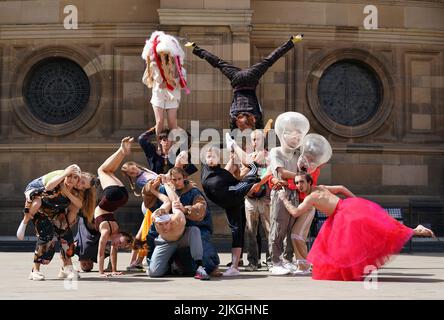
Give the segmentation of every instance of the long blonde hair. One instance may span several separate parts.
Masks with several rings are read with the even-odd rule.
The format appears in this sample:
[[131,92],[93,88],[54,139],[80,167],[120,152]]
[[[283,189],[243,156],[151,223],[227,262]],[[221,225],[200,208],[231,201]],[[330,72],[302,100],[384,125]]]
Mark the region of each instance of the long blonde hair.
[[159,54],[162,66],[161,66],[163,70],[165,78],[168,84],[175,88],[176,86],[175,77],[176,79],[176,69],[175,62],[174,58],[168,53],[166,52],[162,52]]
[[80,191],[80,196],[81,195],[83,199],[83,203],[82,210],[87,219],[88,223],[93,221],[94,212],[96,204],[96,186],[98,182],[97,176],[89,172],[82,172],[82,175],[84,175],[90,178],[90,186],[89,188],[82,191]]
[[146,68],[143,77],[143,81],[148,88],[153,88],[154,83],[153,76],[153,70],[151,66],[151,60],[149,54],[146,59]]
[[133,178],[128,175],[127,172],[129,168],[129,166],[135,166],[139,169],[145,172],[152,172],[152,171],[148,169],[133,161],[128,161],[130,162],[126,162],[122,165],[121,170],[122,174],[126,177],[129,183],[131,189],[136,197],[140,197],[142,195],[136,191],[136,186],[134,181]]

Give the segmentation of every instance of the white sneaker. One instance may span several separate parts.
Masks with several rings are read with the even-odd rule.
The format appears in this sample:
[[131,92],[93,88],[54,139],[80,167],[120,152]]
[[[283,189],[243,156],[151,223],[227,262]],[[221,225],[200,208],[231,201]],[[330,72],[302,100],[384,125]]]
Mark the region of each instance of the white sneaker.
[[311,270],[305,270],[297,268],[297,269],[294,273],[293,271],[293,275],[310,275],[312,274]]
[[36,281],[40,281],[45,280],[45,277],[41,272],[34,270],[33,269],[29,275],[28,279],[31,280]]
[[231,267],[227,269],[223,274],[223,276],[238,276],[240,275],[240,271],[237,269]]
[[276,265],[269,269],[272,275],[286,275],[290,273],[291,273],[291,271],[283,266],[281,265]]
[[283,267],[289,270],[292,274],[296,273],[296,272],[298,269],[298,267],[292,263],[290,262],[288,262],[283,264]]

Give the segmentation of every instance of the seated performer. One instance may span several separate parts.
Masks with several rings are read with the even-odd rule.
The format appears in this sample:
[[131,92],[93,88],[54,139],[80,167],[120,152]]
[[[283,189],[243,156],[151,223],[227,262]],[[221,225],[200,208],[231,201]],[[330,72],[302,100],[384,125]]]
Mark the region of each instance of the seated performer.
[[[291,215],[297,217],[309,211],[314,207],[328,216],[308,255],[307,260],[313,264],[312,278],[319,280],[337,280],[341,281],[362,280],[366,274],[369,266],[379,268],[387,261],[390,256],[399,253],[406,242],[414,235],[421,236],[434,237],[433,232],[420,224],[414,229],[408,228],[388,215],[386,211],[377,204],[368,200],[356,197],[353,193],[343,186],[324,186],[312,187],[307,174],[301,173],[295,177],[295,183],[299,191],[308,194],[298,207],[294,206],[287,200],[284,191],[279,191],[280,198]],[[343,200],[335,194],[342,194],[348,198]]]
[[[169,268],[169,262],[172,257],[178,248],[190,247],[191,255],[197,266],[197,269],[194,278],[202,280],[209,280],[210,278],[203,266],[203,248],[200,230],[195,226],[186,227],[186,220],[180,200],[179,196],[175,193],[173,184],[165,183],[164,186],[170,200],[162,200],[164,207],[156,210],[153,214],[155,227],[159,235],[155,240],[156,245],[152,255],[148,273],[150,277],[160,277],[166,274]],[[172,214],[169,214],[170,205],[172,200]],[[155,190],[151,190],[158,196],[162,195]]]
[[302,41],[304,35],[297,35],[292,37],[287,42],[275,50],[263,60],[245,69],[241,69],[228,63],[211,53],[199,47],[193,42],[189,42],[184,46],[189,47],[193,47],[193,53],[200,58],[204,59],[215,68],[217,68],[230,80],[233,91],[233,95],[232,104],[230,110],[230,129],[238,128],[242,131],[248,129],[263,128],[263,122],[262,109],[258,101],[255,90],[260,79],[269,68],[281,57],[287,52],[294,47],[294,43]]

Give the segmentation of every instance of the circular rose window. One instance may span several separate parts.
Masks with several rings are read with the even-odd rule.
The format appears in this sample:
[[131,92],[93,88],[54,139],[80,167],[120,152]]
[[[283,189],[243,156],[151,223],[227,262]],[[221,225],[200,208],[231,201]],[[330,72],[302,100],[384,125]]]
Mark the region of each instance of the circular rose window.
[[23,93],[27,106],[34,117],[45,123],[54,125],[67,123],[75,119],[81,115],[88,103],[90,95],[90,85],[88,77],[80,66],[70,60],[62,58],[55,58],[43,60],[32,68],[27,76],[23,89]]
[[331,119],[335,122],[345,126],[356,126],[361,125],[367,122],[376,114],[381,103],[382,93],[380,81],[375,73],[358,61],[348,60],[344,60],[335,63],[328,67],[324,72],[319,82],[318,89],[318,96],[321,109]]

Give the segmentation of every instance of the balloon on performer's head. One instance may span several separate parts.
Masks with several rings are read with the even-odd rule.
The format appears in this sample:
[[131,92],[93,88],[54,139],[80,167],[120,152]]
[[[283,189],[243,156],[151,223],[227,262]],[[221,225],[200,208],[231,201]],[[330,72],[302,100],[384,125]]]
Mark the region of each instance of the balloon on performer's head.
[[292,149],[298,148],[301,144],[303,138],[308,132],[310,127],[308,119],[302,114],[297,112],[285,112],[278,116],[275,122],[275,131],[282,145],[284,145]]
[[298,160],[298,166],[299,170],[304,171],[310,174],[315,171],[317,167],[329,161],[332,155],[332,149],[330,143],[322,136],[318,134],[312,133],[308,134],[303,138],[301,146],[301,154]]

